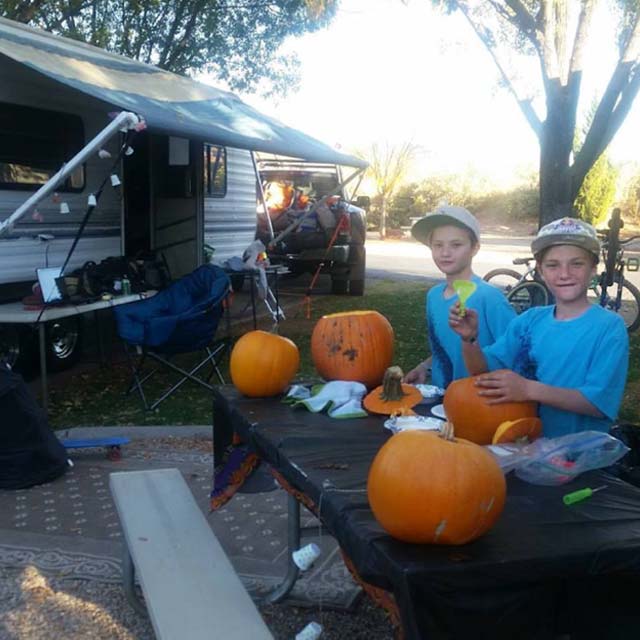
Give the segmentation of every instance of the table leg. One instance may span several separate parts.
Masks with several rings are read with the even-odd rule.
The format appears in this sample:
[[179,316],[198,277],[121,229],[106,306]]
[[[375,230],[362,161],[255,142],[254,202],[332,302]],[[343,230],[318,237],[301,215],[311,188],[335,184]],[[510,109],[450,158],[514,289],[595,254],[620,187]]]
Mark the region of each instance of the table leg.
[[294,496],[288,494],[288,518],[287,522],[288,528],[288,568],[287,573],[282,583],[272,591],[265,595],[261,600],[263,603],[278,603],[287,597],[294,585],[299,575],[300,571],[296,564],[293,562],[292,553],[300,548],[300,505]]
[[48,409],[48,391],[47,378],[46,355],[46,344],[45,323],[38,323],[39,345],[40,371],[41,379],[41,400],[43,408],[46,412]]

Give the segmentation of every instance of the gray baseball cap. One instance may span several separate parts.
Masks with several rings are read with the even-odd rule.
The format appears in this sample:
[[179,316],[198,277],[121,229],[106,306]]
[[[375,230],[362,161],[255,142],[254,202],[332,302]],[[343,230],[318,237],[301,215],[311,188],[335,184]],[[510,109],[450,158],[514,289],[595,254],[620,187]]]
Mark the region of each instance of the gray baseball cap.
[[530,246],[535,257],[542,251],[552,246],[565,245],[572,245],[580,247],[592,254],[599,260],[600,248],[600,243],[597,236],[597,233],[593,226],[586,222],[575,218],[565,217],[551,222],[543,226]]
[[434,211],[427,214],[413,225],[411,232],[415,239],[429,246],[432,232],[437,227],[454,224],[454,226],[463,227],[471,231],[475,236],[478,242],[480,238],[480,226],[477,219],[466,208],[448,205],[444,205],[439,207]]

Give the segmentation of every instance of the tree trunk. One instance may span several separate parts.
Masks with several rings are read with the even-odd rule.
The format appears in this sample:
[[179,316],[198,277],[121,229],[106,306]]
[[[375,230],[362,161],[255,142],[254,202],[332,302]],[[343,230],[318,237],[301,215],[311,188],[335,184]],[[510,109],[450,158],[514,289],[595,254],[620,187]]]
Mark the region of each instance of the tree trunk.
[[382,196],[381,201],[380,219],[379,226],[379,235],[381,240],[384,240],[386,237],[386,227],[387,205],[387,200],[386,196]]
[[575,125],[575,113],[570,107],[569,89],[556,79],[547,81],[547,117],[543,124],[540,139],[540,226],[558,218],[573,215],[572,186],[572,175],[570,165]]

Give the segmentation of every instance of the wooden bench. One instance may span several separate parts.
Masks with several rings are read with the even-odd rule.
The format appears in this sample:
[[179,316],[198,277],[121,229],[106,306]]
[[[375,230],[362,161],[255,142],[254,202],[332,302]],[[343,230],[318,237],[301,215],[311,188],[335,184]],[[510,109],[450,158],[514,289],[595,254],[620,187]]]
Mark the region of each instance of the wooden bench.
[[156,637],[162,640],[200,640],[216,638],[247,640],[273,639],[271,634],[194,499],[180,472],[176,468],[175,469],[110,473],[110,486],[124,534],[123,577],[125,591],[131,604],[139,611],[144,609],[135,592],[134,573],[138,575]]

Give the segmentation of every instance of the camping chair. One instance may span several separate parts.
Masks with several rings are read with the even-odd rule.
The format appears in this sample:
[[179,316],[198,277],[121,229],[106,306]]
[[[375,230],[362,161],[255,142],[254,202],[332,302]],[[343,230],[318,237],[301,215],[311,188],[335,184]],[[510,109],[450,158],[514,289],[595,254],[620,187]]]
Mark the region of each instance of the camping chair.
[[[217,361],[226,349],[227,340],[213,341],[219,322],[223,314],[223,304],[230,291],[230,280],[221,268],[209,264],[204,265],[173,283],[153,297],[114,308],[118,333],[123,341],[133,374],[133,378],[127,393],[138,390],[146,410],[153,410],[188,380],[212,390],[212,386],[209,382],[213,373],[224,383]],[[150,405],[142,387],[161,367],[166,367],[182,375],[180,379]],[[185,369],[170,361],[173,355],[201,351],[205,357],[189,370]],[[160,365],[145,373],[143,369],[149,358]],[[206,364],[211,367],[206,378],[196,375]]]

